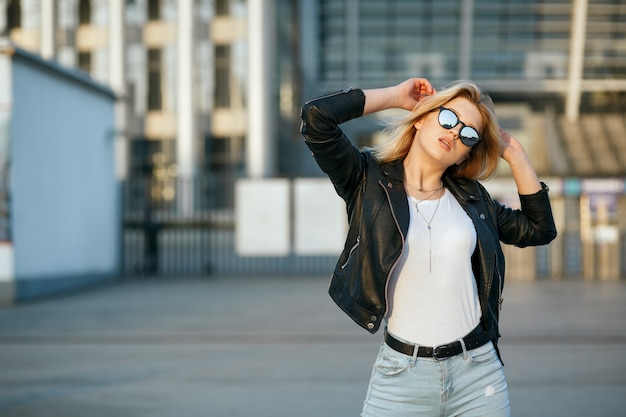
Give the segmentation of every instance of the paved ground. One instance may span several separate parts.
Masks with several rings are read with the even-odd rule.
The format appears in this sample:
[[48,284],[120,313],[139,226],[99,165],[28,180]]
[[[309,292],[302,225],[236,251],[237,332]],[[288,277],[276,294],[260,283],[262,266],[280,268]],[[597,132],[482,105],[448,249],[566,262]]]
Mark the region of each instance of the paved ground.
[[[381,335],[370,335],[353,324],[326,296],[327,278],[283,278],[250,277],[213,279],[160,279],[128,281],[65,297],[0,310],[0,417],[143,416],[279,417],[358,416]],[[626,283],[593,283],[577,281],[507,283],[502,322],[502,345],[514,416],[568,416],[626,416]]]

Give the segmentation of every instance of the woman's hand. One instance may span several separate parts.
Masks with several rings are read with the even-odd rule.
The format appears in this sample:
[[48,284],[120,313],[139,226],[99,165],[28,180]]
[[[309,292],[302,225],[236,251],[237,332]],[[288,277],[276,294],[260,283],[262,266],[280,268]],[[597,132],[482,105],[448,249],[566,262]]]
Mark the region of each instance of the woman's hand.
[[538,178],[534,170],[526,152],[520,142],[507,131],[500,129],[500,134],[502,138],[502,147],[501,158],[505,160],[511,168],[518,190],[519,194],[532,194],[540,190],[541,186]]
[[423,78],[411,78],[397,85],[396,87],[398,94],[398,107],[410,111],[417,105],[419,101],[425,97],[436,93],[435,89],[427,79]]
[[366,97],[365,107],[363,115],[368,114],[383,110],[394,108],[399,108],[411,111],[417,104],[422,99],[427,96],[435,94],[436,90],[432,86],[428,80],[424,78],[412,78],[392,87],[363,90]]
[[519,141],[508,132],[501,128],[500,129],[500,133],[502,140],[502,145],[501,158],[510,163],[513,159],[521,154],[525,154],[525,151]]
[[512,135],[504,129],[500,128],[500,135],[502,138],[502,152],[500,153],[500,157],[510,164],[514,163],[520,158],[524,159],[528,159],[528,156],[521,143]]

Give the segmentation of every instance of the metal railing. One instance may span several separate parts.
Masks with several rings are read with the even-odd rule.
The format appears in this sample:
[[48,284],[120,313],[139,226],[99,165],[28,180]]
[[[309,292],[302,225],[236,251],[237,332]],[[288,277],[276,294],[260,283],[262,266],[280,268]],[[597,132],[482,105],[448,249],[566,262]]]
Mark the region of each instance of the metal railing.
[[[207,176],[189,181],[177,180],[160,181],[153,178],[137,178],[128,180],[123,185],[123,258],[122,267],[124,275],[214,275],[269,274],[330,274],[336,260],[335,256],[304,256],[292,254],[285,256],[241,256],[236,252],[235,235],[234,202],[231,190],[235,187],[233,180]],[[181,200],[185,190],[192,191],[186,205]]]
[[[337,256],[322,256],[300,255],[293,251],[285,256],[243,256],[237,253],[234,196],[235,180],[206,176],[190,181],[175,180],[159,181],[153,178],[128,179],[123,185],[123,274],[129,275],[247,275],[252,274],[265,275],[312,274],[331,275]],[[520,280],[576,278],[611,280],[626,277],[626,221],[620,219],[614,226],[618,230],[617,241],[585,241],[581,232],[585,227],[581,214],[583,197],[553,196],[553,207],[560,235],[549,245],[519,249],[504,245],[507,262],[507,280]],[[618,212],[626,208],[626,195],[619,195]],[[185,205],[182,198],[186,191],[188,200]]]

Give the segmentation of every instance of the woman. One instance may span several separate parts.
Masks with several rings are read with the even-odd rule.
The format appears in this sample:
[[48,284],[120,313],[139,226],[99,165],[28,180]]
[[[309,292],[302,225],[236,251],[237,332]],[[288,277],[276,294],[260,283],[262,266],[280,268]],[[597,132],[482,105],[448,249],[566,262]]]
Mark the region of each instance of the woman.
[[[517,140],[499,128],[491,101],[470,81],[457,82],[437,92],[426,79],[414,78],[389,88],[363,90],[351,88],[306,102],[302,110],[302,134],[317,163],[328,176],[347,206],[349,228],[345,246],[334,271],[329,291],[336,303],[361,326],[373,333],[386,321],[383,341],[372,374],[362,416],[510,416],[507,387],[498,350],[498,319],[504,281],[504,260],[500,242],[521,246],[546,244],[555,238],[556,230],[545,185],[539,181],[523,148]],[[389,142],[375,149],[361,151],[354,147],[338,126],[348,120],[390,108],[409,110],[409,115],[393,126]],[[478,181],[492,176],[501,157],[510,165],[520,198],[521,210],[512,210],[493,200]]]

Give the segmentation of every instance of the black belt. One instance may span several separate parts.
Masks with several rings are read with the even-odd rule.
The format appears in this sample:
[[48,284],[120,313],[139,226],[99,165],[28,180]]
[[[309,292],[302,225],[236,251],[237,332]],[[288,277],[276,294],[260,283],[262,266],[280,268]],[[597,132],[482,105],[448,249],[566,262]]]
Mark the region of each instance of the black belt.
[[[434,347],[419,346],[417,350],[417,356],[434,358],[439,360],[457,355],[463,352],[463,347],[459,340],[454,342]],[[494,327],[485,332],[480,325],[462,339],[464,343],[467,351],[480,347],[495,338],[495,332]],[[387,345],[396,351],[410,356],[414,355],[416,345],[403,342],[396,339],[385,330],[384,340]]]

